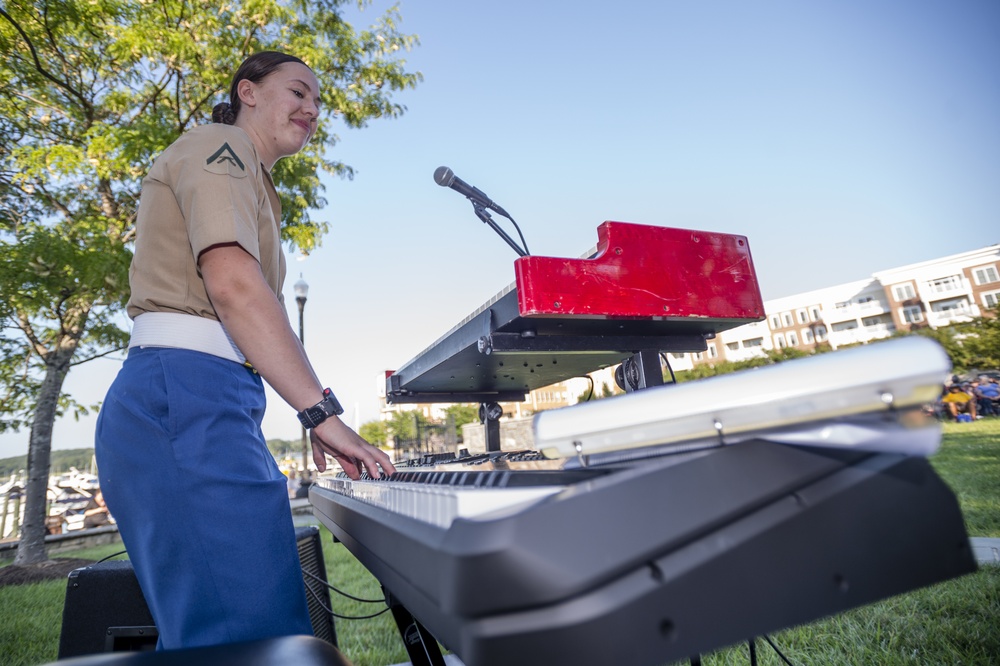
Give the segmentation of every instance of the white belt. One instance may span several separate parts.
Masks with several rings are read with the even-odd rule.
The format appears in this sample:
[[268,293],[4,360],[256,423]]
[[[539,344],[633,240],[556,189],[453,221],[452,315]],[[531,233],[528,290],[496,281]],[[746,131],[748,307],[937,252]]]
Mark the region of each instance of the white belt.
[[139,347],[162,347],[186,349],[209,354],[246,365],[246,359],[220,322],[202,317],[179,313],[155,312],[147,312],[136,316],[128,348]]

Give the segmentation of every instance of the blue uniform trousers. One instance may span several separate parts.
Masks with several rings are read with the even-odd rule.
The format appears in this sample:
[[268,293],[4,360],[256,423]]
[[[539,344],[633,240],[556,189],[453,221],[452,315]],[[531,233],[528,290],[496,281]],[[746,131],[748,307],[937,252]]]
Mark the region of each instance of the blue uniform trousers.
[[173,649],[297,634],[312,634],[284,476],[267,449],[260,427],[266,401],[260,377],[240,364],[199,352],[166,348],[133,348],[109,391],[97,421],[96,450],[101,490],[116,522],[160,634],[159,648]]

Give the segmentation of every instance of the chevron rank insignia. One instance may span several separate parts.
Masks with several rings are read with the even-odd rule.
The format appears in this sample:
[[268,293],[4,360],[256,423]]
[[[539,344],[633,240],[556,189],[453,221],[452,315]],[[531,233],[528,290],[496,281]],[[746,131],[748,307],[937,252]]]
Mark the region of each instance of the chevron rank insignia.
[[209,172],[221,175],[229,175],[235,177],[244,177],[246,174],[246,168],[243,162],[227,142],[226,142],[207,158],[206,163],[205,170]]

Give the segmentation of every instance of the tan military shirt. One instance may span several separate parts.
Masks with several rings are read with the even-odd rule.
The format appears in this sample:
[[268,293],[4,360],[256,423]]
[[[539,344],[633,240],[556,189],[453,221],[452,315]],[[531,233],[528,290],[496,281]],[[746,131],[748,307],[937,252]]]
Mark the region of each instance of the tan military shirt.
[[133,319],[144,312],[178,312],[219,320],[207,295],[196,261],[203,251],[215,245],[236,243],[259,261],[265,280],[280,300],[285,272],[285,261],[280,242],[280,202],[269,173],[263,167],[250,137],[240,128],[221,124],[212,124],[194,128],[183,135],[158,157],[144,180],[136,225],[135,251],[129,271],[131,294],[126,311]]

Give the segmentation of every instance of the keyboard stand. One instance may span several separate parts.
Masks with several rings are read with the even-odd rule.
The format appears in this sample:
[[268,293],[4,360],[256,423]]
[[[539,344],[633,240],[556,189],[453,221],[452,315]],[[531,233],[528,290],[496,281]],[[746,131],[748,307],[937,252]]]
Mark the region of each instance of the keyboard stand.
[[484,426],[485,447],[487,452],[501,452],[500,426],[499,420],[502,415],[502,408],[497,402],[481,402],[479,410],[479,415],[480,421]]
[[622,364],[616,369],[616,382],[626,393],[650,387],[664,384],[660,359],[660,351],[654,348],[642,350],[623,360]]
[[429,633],[392,595],[390,591],[383,587],[387,603],[395,621],[412,666],[446,666],[438,643],[434,636]]

